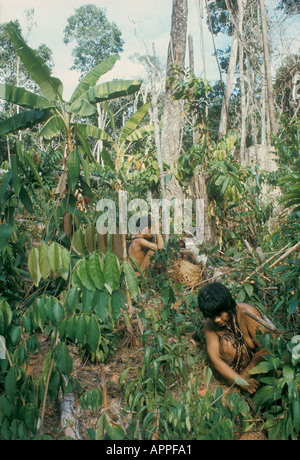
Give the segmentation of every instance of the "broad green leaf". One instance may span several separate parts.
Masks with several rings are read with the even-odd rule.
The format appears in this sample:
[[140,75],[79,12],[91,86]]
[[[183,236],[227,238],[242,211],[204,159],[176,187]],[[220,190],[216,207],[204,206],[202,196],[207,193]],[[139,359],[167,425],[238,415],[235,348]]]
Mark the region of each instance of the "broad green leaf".
[[131,264],[127,261],[126,260],[123,264],[123,269],[125,274],[126,280],[132,299],[137,300],[137,299],[139,292],[138,280],[134,270]]
[[62,99],[63,86],[60,80],[51,76],[51,71],[43,60],[28,46],[15,26],[11,22],[8,26],[8,31],[16,51],[33,80],[38,84],[44,97],[49,101],[52,102]]
[[20,113],[9,118],[5,120],[0,123],[0,136],[6,135],[13,132],[24,129],[32,127],[35,123],[40,123],[46,120],[49,116],[47,110],[28,110]]
[[51,108],[51,104],[44,98],[29,91],[23,88],[10,85],[6,84],[0,84],[0,99],[2,99],[20,106],[25,108],[34,109],[44,109]]
[[246,294],[244,289],[242,288],[239,292],[236,300],[238,301],[236,302],[241,302],[241,303],[245,301],[246,297]]
[[28,262],[28,268],[34,282],[35,286],[38,286],[40,280],[42,275],[41,274],[39,264],[39,253],[38,249],[34,247],[31,251],[29,255]]
[[81,228],[74,233],[72,240],[72,249],[79,255],[83,255],[84,253],[84,238]]
[[48,119],[46,123],[44,125],[40,133],[40,136],[48,140],[52,139],[53,137],[57,135],[64,129],[65,125],[62,119],[59,115],[53,115],[52,117]]
[[90,318],[89,323],[87,327],[87,341],[93,352],[96,353],[100,340],[101,335],[100,334],[100,328],[98,323],[94,315],[93,314]]
[[89,117],[97,114],[97,109],[95,105],[93,105],[87,100],[83,97],[78,100],[80,101],[76,101],[68,108],[69,112],[77,114],[78,116],[85,117]]
[[70,186],[71,184],[74,190],[78,182],[80,171],[80,160],[79,155],[77,150],[75,148],[69,155],[67,160],[68,172],[68,178],[70,182]]
[[107,317],[108,311],[108,293],[106,289],[103,291],[96,291],[94,298],[94,310],[95,312],[103,322],[105,322]]
[[51,271],[51,267],[48,256],[48,245],[44,242],[42,242],[39,252],[39,265],[41,274],[44,280],[46,280],[49,275]]
[[249,297],[251,298],[253,294],[253,285],[251,284],[247,284],[247,282],[244,286],[244,289]]
[[0,407],[2,414],[6,416],[6,417],[10,417],[13,409],[14,407],[14,405],[9,402],[7,398],[3,395],[0,398]]
[[95,286],[89,274],[88,268],[88,264],[86,260],[84,258],[79,265],[78,263],[77,269],[78,270],[76,270],[82,284],[89,290],[93,292],[95,291]]
[[80,153],[80,160],[84,173],[84,177],[86,182],[89,187],[90,185],[90,176],[91,178],[89,164],[90,163],[89,158],[84,158],[84,153],[85,153],[82,147],[78,145],[78,149]]
[[55,303],[56,303],[56,299],[52,298],[53,297],[49,297],[45,299],[44,307],[48,318],[52,323],[55,323],[54,311],[53,311]]
[[95,253],[91,255],[91,256],[88,263],[88,268],[89,274],[96,288],[101,291],[104,289],[104,285],[105,283],[104,278],[101,267],[99,258],[100,256],[96,253]]
[[26,427],[32,432],[34,432],[35,431],[38,418],[39,414],[37,406],[33,404],[27,404],[23,409],[23,416],[25,423]]
[[118,321],[119,317],[120,317],[121,309],[124,308],[125,304],[125,300],[123,295],[121,292],[117,291],[114,291],[112,295],[112,304],[111,302],[112,310],[112,316],[114,321]]
[[281,394],[282,391],[280,387],[276,387],[272,386],[264,386],[259,389],[258,389],[253,398],[253,403],[256,405],[271,403],[275,401],[280,398]]
[[1,320],[3,323],[4,330],[11,324],[12,318],[12,312],[10,307],[6,300],[2,300],[0,303],[0,310],[2,319]]
[[205,367],[203,373],[204,380],[207,388],[208,388],[211,381],[212,376],[212,372],[210,368],[209,367]]
[[95,224],[90,223],[86,228],[85,233],[85,238],[84,236],[85,241],[85,245],[89,252],[89,253],[93,253],[96,249],[96,229],[94,225]]
[[1,225],[0,226],[0,253],[1,253],[5,245],[7,245],[12,233],[13,228],[12,227],[11,225],[7,224],[3,224]]
[[10,335],[13,346],[15,346],[17,343],[21,334],[20,328],[16,326],[13,326],[11,330]]
[[240,386],[246,386],[246,387],[250,384],[247,381],[242,378],[238,377],[234,379],[235,383]]
[[300,405],[299,390],[297,390],[297,394],[298,396],[293,402],[292,408],[293,414],[293,422],[296,433],[298,433],[299,435],[300,429]]
[[82,312],[90,314],[93,308],[94,300],[94,292],[89,290],[85,288],[83,291],[82,298],[81,297],[82,308]]
[[247,372],[251,375],[258,374],[264,374],[273,369],[274,369],[274,367],[272,363],[265,361],[263,361],[256,366]]
[[11,170],[4,174],[1,179],[0,192],[0,203],[4,204],[3,203],[6,201],[6,195],[8,191],[8,187],[12,179],[13,175]]
[[126,123],[121,133],[119,141],[121,145],[126,139],[127,139],[127,137],[133,133],[144,117],[147,113],[149,109],[150,105],[150,103],[146,103],[136,112],[134,113]]
[[68,349],[65,343],[59,343],[56,347],[54,351],[54,360],[56,365],[63,374],[67,375],[67,376],[71,374],[73,367],[73,360],[69,353]]
[[134,131],[133,133],[126,137],[126,141],[131,142],[132,142],[143,139],[147,136],[152,135],[153,135],[154,131],[153,129],[153,125],[148,125],[143,127],[142,127]]
[[95,86],[101,76],[103,75],[113,68],[116,62],[119,58],[118,54],[113,56],[111,56],[102,62],[96,65],[80,82],[73,93],[70,100],[71,104],[77,100],[81,95],[91,87]]
[[115,164],[110,154],[106,148],[104,147],[102,150],[101,154],[101,158],[103,159],[105,165],[109,167],[111,171],[115,171]]
[[77,135],[80,142],[83,148],[85,153],[90,161],[93,163],[97,163],[95,158],[93,156],[88,140],[78,131],[77,130]]
[[5,381],[5,389],[8,400],[12,402],[14,399],[16,394],[17,384],[16,369],[13,367],[11,367],[8,372]]
[[61,306],[60,302],[55,302],[54,306],[53,307],[53,312],[54,318],[57,324],[60,324],[64,316],[64,311],[62,305]]
[[55,242],[53,242],[48,248],[48,258],[51,268],[54,273],[61,267],[61,247]]
[[67,295],[66,304],[66,306],[69,312],[74,313],[77,304],[78,298],[78,291],[76,287],[74,287],[70,289]]
[[108,250],[105,256],[104,269],[103,271],[105,282],[111,289],[116,289],[118,286],[120,279],[120,269],[119,262],[115,254],[110,250]]
[[73,341],[75,341],[76,337],[76,332],[77,318],[75,315],[71,315],[66,321],[67,322],[66,331],[66,335]]
[[66,248],[61,248],[60,252],[61,262],[61,266],[59,269],[59,273],[62,278],[66,280],[68,279],[69,273],[69,269],[71,262],[71,256],[69,250]]
[[22,185],[19,195],[20,199],[22,203],[28,212],[32,214],[34,212],[32,202],[25,188]]
[[27,316],[23,316],[22,320],[22,324],[26,332],[31,332],[31,321],[29,317]]
[[86,344],[86,340],[85,340],[87,328],[87,319],[85,314],[80,314],[82,315],[79,315],[76,326],[76,341],[83,346]]
[[[127,96],[133,94],[140,89],[141,83],[140,81],[128,80],[130,81],[122,80],[114,80],[114,81],[103,83],[93,87],[84,92],[69,108],[69,112],[75,113],[81,116],[88,116],[93,114],[97,112],[96,108],[92,107],[98,103],[113,99]],[[95,109],[92,114],[92,108]]]
[[78,267],[81,261],[81,259],[75,266],[72,271],[71,276],[71,278],[72,286],[81,290],[85,289],[84,288],[84,286],[81,281],[78,275],[77,270]]
[[88,137],[92,137],[93,139],[106,141],[112,143],[113,143],[113,140],[106,132],[95,126],[87,124],[76,124],[78,132],[79,133],[83,136]]

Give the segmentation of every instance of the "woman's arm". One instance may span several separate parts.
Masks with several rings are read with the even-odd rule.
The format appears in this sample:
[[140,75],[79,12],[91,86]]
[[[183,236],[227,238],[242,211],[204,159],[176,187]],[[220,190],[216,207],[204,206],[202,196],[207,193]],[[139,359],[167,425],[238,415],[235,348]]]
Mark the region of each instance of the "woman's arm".
[[247,381],[247,385],[238,384],[241,388],[249,392],[250,394],[255,393],[259,385],[259,382],[252,378],[249,378],[249,376],[241,375],[236,372],[221,358],[219,346],[219,338],[215,332],[208,327],[205,327],[204,330],[206,339],[207,349],[210,358],[217,372],[230,383],[235,385],[235,379],[242,378]]

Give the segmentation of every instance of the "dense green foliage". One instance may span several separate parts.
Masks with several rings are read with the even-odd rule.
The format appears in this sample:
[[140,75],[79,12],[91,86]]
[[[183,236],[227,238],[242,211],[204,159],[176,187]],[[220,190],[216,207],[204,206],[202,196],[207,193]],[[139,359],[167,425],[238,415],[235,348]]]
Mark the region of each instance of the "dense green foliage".
[[[207,267],[221,269],[221,278],[231,289],[237,301],[255,304],[275,323],[282,334],[275,340],[267,334],[262,339],[270,354],[251,373],[259,375],[261,386],[253,398],[254,408],[247,403],[242,393],[224,393],[221,387],[212,388],[212,373],[205,353],[202,320],[197,309],[197,291],[175,283],[168,269],[180,253],[180,239],[171,237],[162,250],[155,252],[148,280],[137,276],[129,260],[123,258],[119,235],[104,236],[97,233],[98,202],[101,197],[118,201],[118,191],[127,191],[133,197],[146,198],[150,190],[155,198],[160,195],[158,166],[152,140],[153,128],[148,119],[149,102],[145,102],[138,93],[142,82],[119,80],[98,85],[98,79],[114,66],[118,56],[96,56],[101,60],[86,72],[94,58],[86,58],[79,65],[85,75],[68,102],[63,100],[63,83],[53,76],[49,67],[24,41],[17,26],[11,23],[8,28],[9,37],[35,86],[31,88],[17,87],[15,81],[0,85],[0,97],[10,104],[0,122],[1,147],[6,157],[7,141],[10,146],[10,162],[4,161],[0,184],[0,372],[0,440],[43,438],[43,419],[47,397],[53,401],[74,391],[78,395],[81,408],[95,411],[99,418],[97,429],[88,432],[91,439],[232,440],[257,427],[258,414],[261,421],[260,427],[270,439],[298,439],[300,428],[299,402],[300,356],[299,322],[300,272],[299,233],[300,198],[299,177],[299,121],[282,115],[278,134],[272,139],[277,152],[278,170],[269,174],[254,167],[242,167],[237,156],[240,137],[234,130],[219,140],[209,118],[220,109],[209,82],[194,77],[189,71],[176,69],[182,79],[169,80],[175,84],[174,98],[184,100],[184,110],[194,121],[185,132],[184,145],[176,173],[182,188],[188,193],[191,179],[200,166],[204,169],[209,200],[208,213],[216,222],[217,242],[199,248],[208,258]],[[141,363],[132,375],[128,366],[121,374],[119,384],[124,396],[120,418],[127,418],[126,426],[110,422],[108,407],[99,413],[106,399],[103,386],[94,387],[83,393],[72,371],[74,364],[69,348],[71,343],[81,357],[100,367],[119,348],[117,329],[124,325],[132,340],[134,322],[139,325]],[[50,345],[39,378],[27,372],[32,355],[40,349],[39,334],[47,338]],[[273,214],[273,203],[266,201],[263,188],[267,186],[281,189],[279,217]],[[108,119],[106,129],[100,129],[94,122],[98,103]],[[255,250],[259,246],[275,265],[261,262]],[[198,134],[198,142],[192,146],[191,135],[194,128]],[[212,2],[216,15],[225,2]],[[94,153],[100,144],[100,164],[96,161]],[[118,48],[122,45],[119,34],[114,30]]]

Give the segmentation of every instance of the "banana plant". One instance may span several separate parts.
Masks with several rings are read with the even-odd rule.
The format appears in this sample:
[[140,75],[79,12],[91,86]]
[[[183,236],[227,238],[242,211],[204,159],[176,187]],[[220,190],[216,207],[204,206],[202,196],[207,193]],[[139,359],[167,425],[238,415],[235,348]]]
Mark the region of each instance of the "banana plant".
[[81,124],[77,127],[79,134],[85,137],[91,137],[98,140],[103,140],[111,146],[111,149],[114,153],[115,159],[113,160],[110,153],[107,149],[103,148],[102,155],[103,159],[110,169],[116,171],[118,176],[121,172],[122,167],[124,167],[124,162],[126,150],[131,143],[142,139],[149,135],[153,135],[153,125],[149,124],[141,127],[138,127],[145,116],[148,112],[151,103],[147,103],[140,107],[127,121],[119,134],[116,131],[113,114],[109,109],[108,104],[104,102],[104,110],[106,110],[110,118],[110,123],[113,135],[111,136],[99,128],[94,126]]
[[[81,149],[74,148],[77,129],[80,125],[76,119],[97,114],[96,104],[105,101],[133,94],[140,89],[141,82],[134,80],[118,80],[97,84],[100,77],[112,69],[119,56],[114,55],[94,67],[80,82],[73,93],[69,102],[65,101],[63,97],[63,84],[59,79],[52,76],[49,68],[26,43],[14,25],[11,22],[8,26],[9,35],[17,53],[31,77],[39,86],[41,94],[36,94],[26,90],[26,89],[5,84],[0,84],[0,98],[23,108],[24,110],[0,123],[0,136],[4,136],[17,131],[32,127],[37,124],[43,124],[40,134],[44,139],[49,140],[59,134],[63,134],[65,140],[66,150],[64,162],[64,169],[58,189],[61,194],[65,192],[67,182],[73,186],[79,177],[80,164],[83,160]],[[94,161],[86,141],[79,135],[77,139],[90,160]],[[106,137],[102,132],[99,138]],[[71,175],[68,174],[68,169],[72,169]]]

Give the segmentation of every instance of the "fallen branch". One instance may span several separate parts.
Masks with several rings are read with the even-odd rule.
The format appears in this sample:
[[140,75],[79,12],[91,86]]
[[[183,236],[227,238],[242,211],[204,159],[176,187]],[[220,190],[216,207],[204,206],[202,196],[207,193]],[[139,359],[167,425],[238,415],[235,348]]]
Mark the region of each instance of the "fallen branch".
[[275,265],[285,258],[290,254],[295,251],[300,244],[300,243],[299,241],[296,245],[291,248],[276,261],[268,268],[271,268],[275,266]]
[[254,271],[243,281],[242,282],[241,284],[244,285],[252,276],[258,272],[266,265],[277,256],[287,249],[289,245],[286,245],[286,246],[276,253],[271,257],[267,260]]

